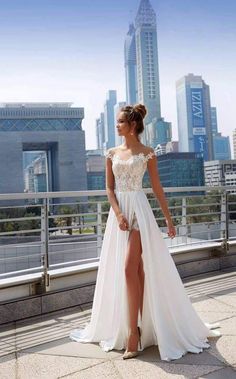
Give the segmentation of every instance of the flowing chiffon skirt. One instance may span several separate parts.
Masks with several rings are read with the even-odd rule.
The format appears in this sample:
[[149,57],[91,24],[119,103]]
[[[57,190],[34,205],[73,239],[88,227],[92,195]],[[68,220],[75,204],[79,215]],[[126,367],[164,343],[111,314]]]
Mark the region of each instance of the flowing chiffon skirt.
[[[130,224],[136,214],[141,236],[143,267],[145,275],[142,319],[139,311],[138,324],[141,328],[142,333],[141,338],[142,346],[141,350],[149,346],[158,345],[161,359],[167,361],[179,358],[188,352],[199,353],[210,346],[208,337],[216,337],[222,334],[217,330],[211,330],[219,326],[218,322],[214,324],[204,323],[197,314],[188,296],[171,255],[156,221],[146,195],[143,190],[116,192],[116,196],[122,211],[126,216]],[[115,349],[121,350],[126,348],[128,332],[128,305],[125,272],[125,261],[129,232],[120,230],[114,211],[110,206],[101,252],[90,322],[82,329],[73,330],[69,335],[72,340],[80,342],[98,342],[103,351]]]

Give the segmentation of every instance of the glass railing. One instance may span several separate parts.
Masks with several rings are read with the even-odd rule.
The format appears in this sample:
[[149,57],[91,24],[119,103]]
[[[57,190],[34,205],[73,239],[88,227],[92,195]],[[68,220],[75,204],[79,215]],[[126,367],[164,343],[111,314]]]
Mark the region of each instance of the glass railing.
[[[0,194],[0,280],[26,274],[43,273],[46,279],[48,270],[61,269],[98,261],[99,259],[106,222],[110,206],[105,191],[88,191],[18,194]],[[164,189],[172,217],[177,233],[173,240],[168,237],[165,219],[158,202],[150,188],[143,189],[148,199],[156,220],[171,251],[192,246],[220,243],[226,254],[230,241],[236,240],[236,195],[234,187],[173,187]]]

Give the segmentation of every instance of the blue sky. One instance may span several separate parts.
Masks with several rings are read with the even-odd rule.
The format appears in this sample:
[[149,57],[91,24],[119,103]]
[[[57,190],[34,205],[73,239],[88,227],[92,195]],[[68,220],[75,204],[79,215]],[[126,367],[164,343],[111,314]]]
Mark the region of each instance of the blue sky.
[[[103,109],[107,89],[116,89],[118,93],[118,101],[125,99],[125,88],[123,54],[123,45],[129,22],[133,21],[139,4],[139,0],[123,0],[117,1],[91,0],[18,0],[8,1],[0,0],[0,47],[1,51],[0,70],[0,102],[21,101],[71,101],[77,106],[85,107],[85,116],[83,127],[86,133],[86,149],[96,148],[95,120]],[[157,14],[159,61],[162,116],[173,124],[173,138],[178,139],[175,88],[176,80],[189,73],[200,74],[210,87],[212,105],[217,106],[219,131],[226,135],[232,135],[232,130],[236,127],[234,113],[236,94],[236,1],[230,0],[151,0]]]

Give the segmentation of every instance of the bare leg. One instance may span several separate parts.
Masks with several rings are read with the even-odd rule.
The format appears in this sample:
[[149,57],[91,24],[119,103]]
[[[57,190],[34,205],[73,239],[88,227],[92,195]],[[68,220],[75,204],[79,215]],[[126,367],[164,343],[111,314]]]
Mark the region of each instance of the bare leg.
[[138,318],[138,313],[140,306],[140,289],[139,268],[142,250],[140,234],[139,230],[131,229],[128,242],[128,248],[126,258],[125,266],[125,270],[127,289],[128,300],[129,316],[129,331],[133,333],[129,336],[128,341],[127,347],[128,351],[133,351],[137,350],[138,338],[137,324]]
[[140,287],[140,308],[141,318],[142,316],[143,306],[143,302],[144,286],[145,274],[143,268],[143,264],[142,255],[140,258],[140,262],[138,270],[139,281]]

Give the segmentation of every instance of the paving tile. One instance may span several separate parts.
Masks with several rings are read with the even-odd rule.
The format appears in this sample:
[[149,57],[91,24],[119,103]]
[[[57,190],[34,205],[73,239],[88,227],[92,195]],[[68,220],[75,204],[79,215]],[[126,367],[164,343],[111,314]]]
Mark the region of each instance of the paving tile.
[[71,327],[68,323],[62,323],[64,322],[59,323],[54,320],[50,320],[39,323],[17,326],[16,329],[16,346],[18,350],[24,349],[39,345],[44,343],[49,342],[63,338],[69,335]]
[[198,311],[198,313],[202,319],[206,322],[210,321],[208,322],[212,323],[217,322],[221,323],[221,321],[223,321],[227,320],[236,316],[234,313],[230,312],[214,312],[202,311]]
[[85,324],[90,321],[91,315],[91,309],[87,309],[87,310],[80,311],[69,315],[67,315],[64,317],[63,318],[62,316],[55,319],[60,321],[62,320],[65,322],[69,322],[72,326],[73,324],[73,328],[77,326],[79,327],[80,326]]
[[220,326],[220,328],[219,329],[222,335],[232,335],[236,336],[236,315],[235,315],[231,313],[221,313],[205,312],[201,312],[199,311],[198,313],[201,319],[205,322],[213,323],[215,322],[219,322]]
[[[137,358],[124,361],[122,357],[124,350],[114,350],[107,352],[102,351],[98,343],[80,343],[70,340],[69,335],[72,330],[83,327],[90,320],[92,303],[33,317],[0,327],[0,378],[5,379],[18,378],[16,379],[58,378],[62,377],[87,379],[92,378],[137,379],[188,378],[230,379],[236,376],[236,277],[236,273],[223,274],[204,276],[199,280],[189,281],[185,286],[188,294],[194,307],[203,321],[211,323],[220,322],[221,338],[209,338],[210,348],[198,354],[188,353],[180,359],[169,362],[161,361],[157,345],[146,348]],[[16,350],[18,361],[16,366],[15,354],[9,354]]]
[[16,324],[19,328],[19,326],[24,326],[31,325],[35,323],[41,323],[53,320],[66,320],[75,317],[75,315],[78,315],[83,314],[82,310],[83,309],[79,306],[71,308],[67,308],[52,312],[45,314],[38,315],[33,317],[31,317],[16,321]]
[[15,379],[16,377],[16,359],[15,354],[7,354],[9,355],[1,356],[0,359],[0,378],[3,379]]
[[196,365],[172,364],[168,362],[145,362],[135,358],[123,362],[119,360],[115,360],[113,361],[115,365],[121,374],[125,379],[168,379],[193,379],[197,378],[202,375],[206,374],[210,372],[219,370],[221,368],[218,366],[204,365]]
[[[222,366],[225,364],[221,361],[220,361],[214,356],[210,354],[209,353],[210,348],[209,348],[198,354],[190,353],[190,352],[185,355],[179,359],[169,362],[169,364],[186,364],[201,365]],[[163,362],[160,357],[159,351],[157,346],[152,346],[145,349],[139,354],[138,359],[142,361],[151,362],[158,362],[162,363]],[[122,355],[124,354],[119,354],[119,356],[114,360],[123,360]]]
[[236,292],[236,274],[235,272],[228,274],[222,274],[220,271],[219,274],[215,274],[210,276],[211,277],[206,277],[200,280],[194,280],[190,279],[190,282],[186,283],[185,286],[189,289],[187,290],[191,290],[191,289],[206,295],[218,295],[222,294],[223,295],[227,294],[235,296]]
[[78,327],[82,327],[90,320],[90,316],[83,316],[76,318],[76,320],[72,322],[67,321],[62,317],[55,319],[38,319],[37,322],[30,321],[22,322],[16,322],[16,346],[18,350],[25,349],[45,343],[50,342],[61,339],[65,337],[69,337],[70,332]]
[[235,355],[236,349],[236,336],[231,336],[225,335],[227,336],[222,335],[215,343],[211,338],[211,350],[208,352],[213,355],[218,359],[228,365],[236,365],[236,353]]
[[204,296],[201,300],[200,302],[194,302],[193,305],[196,310],[199,311],[223,313],[226,312],[231,313],[235,313],[235,308],[232,306],[225,303],[223,303],[213,298],[207,297],[209,296]]
[[101,348],[98,343],[80,343],[73,341],[68,337],[62,339],[43,344],[23,350],[24,353],[28,352],[29,353],[38,353],[48,355],[68,356],[75,357],[86,358],[109,359],[115,358],[121,354],[117,351],[113,350],[108,352],[104,352]]
[[199,379],[235,379],[236,375],[236,371],[229,367],[226,367],[212,373],[210,373],[200,377]]
[[10,324],[12,325],[1,326],[0,329],[0,356],[15,352],[16,347],[15,332],[15,324]]
[[75,373],[67,376],[63,377],[63,379],[95,379],[93,378],[100,379],[124,379],[120,374],[118,370],[114,365],[113,362],[106,362],[99,365],[94,366],[90,368]]
[[228,294],[226,295],[218,295],[212,296],[214,299],[222,303],[223,304],[225,304],[235,308],[235,314],[236,312],[236,296],[232,294],[228,295]]
[[38,379],[36,378],[45,379],[57,379],[62,376],[69,375],[84,369],[102,363],[101,359],[85,359],[76,357],[50,356],[43,354],[30,354],[21,352],[17,353],[18,359],[18,379]]

